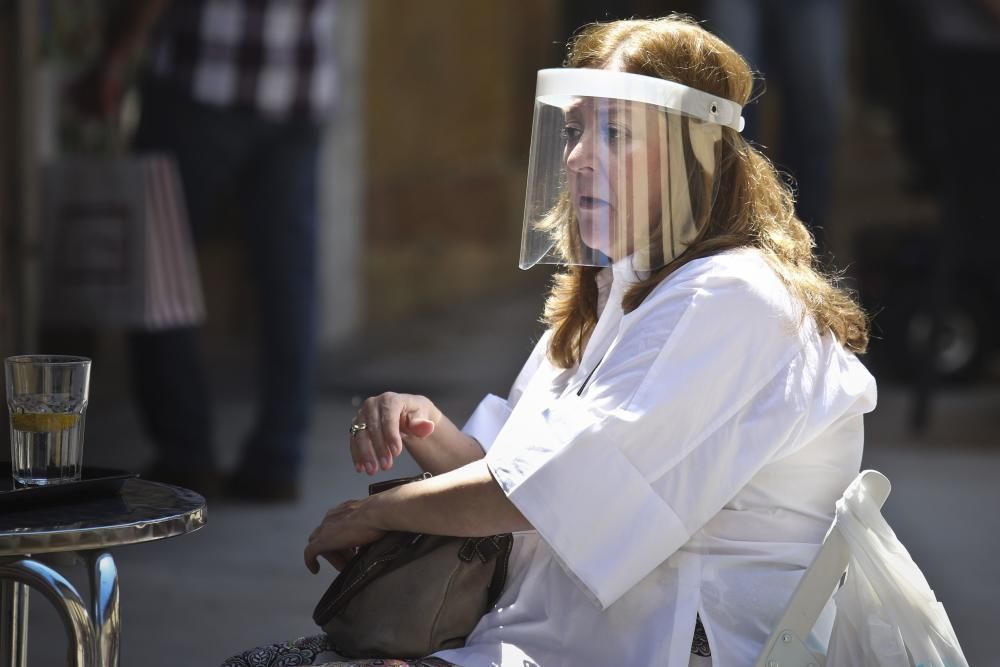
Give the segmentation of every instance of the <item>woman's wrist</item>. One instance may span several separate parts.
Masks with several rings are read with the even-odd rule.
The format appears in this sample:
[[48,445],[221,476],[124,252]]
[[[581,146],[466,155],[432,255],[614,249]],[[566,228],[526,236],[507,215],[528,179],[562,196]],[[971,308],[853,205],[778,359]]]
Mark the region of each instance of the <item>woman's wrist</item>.
[[359,519],[365,527],[381,531],[400,530],[391,524],[390,518],[393,514],[392,506],[395,502],[393,497],[397,489],[391,489],[368,496],[360,501],[359,510]]

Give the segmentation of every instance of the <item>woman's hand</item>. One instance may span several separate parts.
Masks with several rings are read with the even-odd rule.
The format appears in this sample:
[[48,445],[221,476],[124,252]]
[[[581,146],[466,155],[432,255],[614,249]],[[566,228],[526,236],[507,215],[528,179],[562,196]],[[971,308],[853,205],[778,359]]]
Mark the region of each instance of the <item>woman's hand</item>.
[[367,499],[347,501],[328,511],[320,525],[311,533],[304,554],[305,566],[314,574],[318,573],[320,566],[318,559],[321,556],[340,572],[356,552],[357,548],[375,541],[387,532],[373,526],[366,517],[365,506]]
[[[442,415],[430,400],[422,396],[387,392],[378,396],[365,399],[352,424],[354,433],[350,439],[350,449],[356,470],[373,475],[379,470],[390,470],[395,458],[401,455],[405,438],[425,439],[433,433]],[[363,430],[356,430],[363,424]]]

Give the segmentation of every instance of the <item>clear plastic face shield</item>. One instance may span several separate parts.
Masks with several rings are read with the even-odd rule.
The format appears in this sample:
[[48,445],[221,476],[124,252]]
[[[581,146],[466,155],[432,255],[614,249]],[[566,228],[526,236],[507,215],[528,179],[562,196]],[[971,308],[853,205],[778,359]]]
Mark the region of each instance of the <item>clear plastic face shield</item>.
[[742,130],[741,107],[731,101],[663,79],[607,70],[566,68],[539,71],[530,152],[520,265],[523,270],[539,263],[603,267],[627,257],[636,271],[656,271],[678,256],[704,226],[717,194],[723,125]]

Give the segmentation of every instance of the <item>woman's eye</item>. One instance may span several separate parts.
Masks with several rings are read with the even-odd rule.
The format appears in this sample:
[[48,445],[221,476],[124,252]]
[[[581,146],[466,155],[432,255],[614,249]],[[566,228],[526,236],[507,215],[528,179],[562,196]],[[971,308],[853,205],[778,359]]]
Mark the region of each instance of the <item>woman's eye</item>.
[[569,141],[574,142],[579,139],[582,134],[582,130],[576,126],[568,125],[563,127],[562,133],[563,137]]
[[628,134],[626,129],[613,125],[609,125],[606,129],[606,135],[609,142],[615,142],[627,138]]

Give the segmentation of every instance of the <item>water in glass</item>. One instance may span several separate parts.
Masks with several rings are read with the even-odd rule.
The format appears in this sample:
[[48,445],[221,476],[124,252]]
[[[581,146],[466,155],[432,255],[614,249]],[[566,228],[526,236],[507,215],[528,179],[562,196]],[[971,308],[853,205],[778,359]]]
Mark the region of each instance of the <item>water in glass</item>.
[[39,394],[19,396],[9,401],[11,433],[13,478],[19,483],[32,486],[80,480],[86,403],[78,398],[72,399],[67,395]]

